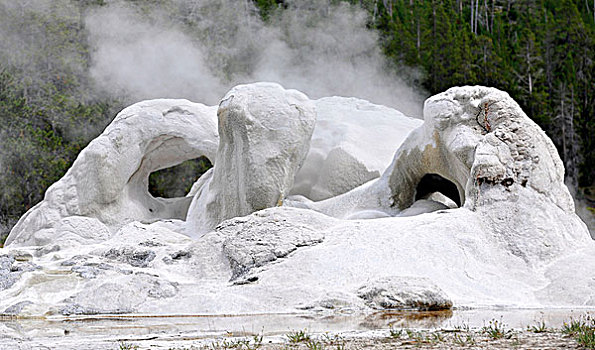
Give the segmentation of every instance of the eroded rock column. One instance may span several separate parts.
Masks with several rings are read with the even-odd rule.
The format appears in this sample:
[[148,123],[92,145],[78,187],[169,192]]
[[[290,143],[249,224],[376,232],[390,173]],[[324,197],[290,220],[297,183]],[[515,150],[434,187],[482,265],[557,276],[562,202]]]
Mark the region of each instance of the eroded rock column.
[[211,178],[201,187],[195,196],[187,217],[189,235],[195,236],[208,231],[224,220],[234,217],[247,215],[255,211],[279,205],[292,187],[295,175],[307,154],[316,119],[313,103],[302,93],[295,90],[285,90],[280,85],[271,83],[259,83],[248,85],[240,85],[229,91],[219,105],[218,116],[220,142]]

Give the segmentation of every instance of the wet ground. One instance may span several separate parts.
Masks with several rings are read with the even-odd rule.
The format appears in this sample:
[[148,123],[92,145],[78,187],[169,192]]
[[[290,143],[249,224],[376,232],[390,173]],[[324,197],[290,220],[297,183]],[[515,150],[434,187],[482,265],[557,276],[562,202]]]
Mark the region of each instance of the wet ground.
[[[526,348],[579,348],[575,341],[559,331],[565,321],[587,314],[595,315],[595,310],[576,310],[560,309],[550,310],[520,309],[482,310],[473,309],[436,312],[382,312],[364,315],[339,315],[281,314],[231,316],[227,315],[213,316],[190,315],[186,316],[156,317],[147,316],[53,317],[42,319],[26,319],[4,318],[0,320],[0,349],[205,349],[254,348],[258,345],[264,349],[358,349],[425,348],[486,348],[491,349]],[[502,337],[495,337],[484,331],[495,326],[504,333]],[[293,342],[291,336],[303,334],[311,339]]]

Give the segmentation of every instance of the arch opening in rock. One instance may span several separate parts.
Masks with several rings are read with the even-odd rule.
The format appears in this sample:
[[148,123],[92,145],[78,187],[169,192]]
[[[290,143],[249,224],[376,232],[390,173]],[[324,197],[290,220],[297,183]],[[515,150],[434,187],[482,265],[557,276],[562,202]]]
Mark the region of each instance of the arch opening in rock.
[[186,196],[198,178],[199,178],[213,166],[211,162],[206,156],[201,157],[185,161],[175,166],[163,169],[153,172],[149,175],[148,188],[149,193],[154,197],[169,198],[176,198]]
[[426,199],[435,193],[440,193],[453,201],[457,207],[462,207],[462,202],[457,185],[451,181],[437,174],[429,173],[423,176],[416,187],[415,200]]

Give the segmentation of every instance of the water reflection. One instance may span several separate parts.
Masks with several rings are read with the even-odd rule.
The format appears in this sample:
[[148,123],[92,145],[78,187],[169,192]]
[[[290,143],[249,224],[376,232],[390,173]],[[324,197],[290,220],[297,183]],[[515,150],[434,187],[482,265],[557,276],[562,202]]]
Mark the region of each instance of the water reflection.
[[565,320],[594,311],[561,309],[547,310],[476,309],[474,310],[452,310],[425,312],[401,311],[383,312],[361,315],[270,314],[264,315],[214,316],[189,315],[181,316],[104,316],[66,317],[39,319],[0,319],[0,344],[12,340],[60,344],[65,341],[136,341],[153,340],[164,343],[227,336],[238,336],[260,334],[267,336],[284,335],[291,331],[307,329],[309,333],[340,332],[357,332],[393,328],[435,329],[439,328],[472,327],[481,327],[488,321],[494,319],[502,320],[508,327],[524,328],[542,321],[549,327],[560,327]]
[[454,315],[452,310],[441,310],[439,311],[390,311],[374,313],[365,317],[365,321],[360,324],[361,328],[373,330],[373,329],[396,328],[438,328]]

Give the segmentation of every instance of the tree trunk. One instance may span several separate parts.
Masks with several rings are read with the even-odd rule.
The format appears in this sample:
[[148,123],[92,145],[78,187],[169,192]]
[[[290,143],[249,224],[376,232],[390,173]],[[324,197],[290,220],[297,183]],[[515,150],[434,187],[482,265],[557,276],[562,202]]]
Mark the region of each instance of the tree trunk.
[[485,17],[484,21],[485,25],[487,31],[490,32],[489,21],[488,9],[489,9],[487,2],[487,0],[484,0],[485,13]]
[[491,24],[490,28],[491,28],[493,34],[494,22],[495,5],[495,0],[492,0],[491,18]]
[[[432,58],[432,75],[433,83],[432,81],[433,89],[435,92],[437,89],[437,72],[436,61],[438,58],[435,54],[437,50],[434,50],[434,54]],[[433,41],[432,45],[435,47],[437,46],[436,39],[437,34],[436,27],[436,5],[433,1],[432,6],[433,24],[432,33]]]
[[562,122],[562,153],[564,165],[566,166],[567,162],[567,156],[566,135],[566,118],[564,114],[564,97],[562,97],[561,100],[561,110],[562,116],[561,114]]
[[530,52],[529,41],[527,41],[526,48],[526,59],[527,69],[528,81],[529,95],[532,95],[532,88],[533,86],[532,81],[531,68],[531,57]]
[[477,16],[479,13],[479,0],[475,0],[475,24],[473,25],[475,28],[475,35],[477,35]]
[[[474,33],[474,25],[473,27],[474,19],[474,0],[471,0],[471,19],[470,17],[471,32]],[[476,0],[478,1],[480,0]]]

